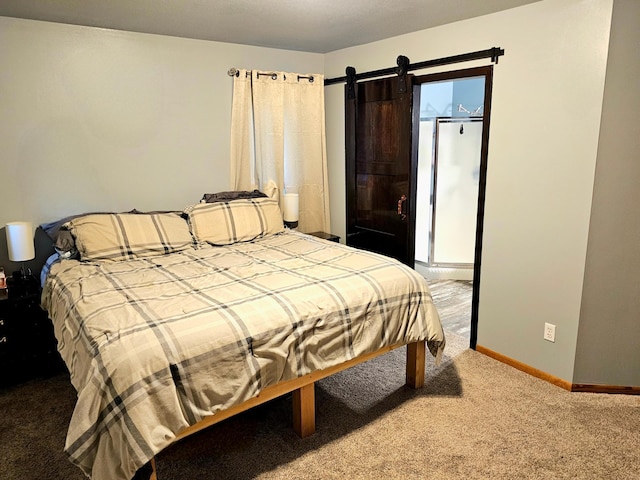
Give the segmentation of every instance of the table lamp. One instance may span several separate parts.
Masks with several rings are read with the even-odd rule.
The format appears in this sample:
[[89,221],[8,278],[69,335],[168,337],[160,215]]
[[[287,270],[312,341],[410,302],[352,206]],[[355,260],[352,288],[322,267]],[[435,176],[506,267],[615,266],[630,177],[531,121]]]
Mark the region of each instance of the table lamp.
[[299,195],[296,193],[284,193],[284,206],[283,217],[284,223],[288,228],[293,229],[298,228],[299,212]]
[[23,279],[31,274],[30,269],[26,268],[23,262],[34,259],[35,257],[35,252],[33,234],[33,228],[31,222],[11,222],[6,225],[6,232],[9,260],[22,263],[21,268],[21,275]]

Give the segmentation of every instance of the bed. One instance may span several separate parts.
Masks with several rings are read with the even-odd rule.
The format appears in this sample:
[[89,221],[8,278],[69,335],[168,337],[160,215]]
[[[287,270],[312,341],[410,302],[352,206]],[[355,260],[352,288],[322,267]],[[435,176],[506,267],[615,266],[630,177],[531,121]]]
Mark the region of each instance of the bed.
[[407,345],[407,384],[417,389],[424,380],[425,350],[439,359],[445,345],[444,335],[425,280],[411,269],[391,259],[283,228],[278,203],[265,197],[194,205],[183,213],[121,214],[94,214],[79,216],[64,224],[79,254],[53,262],[44,281],[42,304],[53,321],[58,347],[78,396],[64,447],[71,461],[94,480],[128,480],[155,455],[176,440],[277,396],[293,391],[294,429],[302,438],[314,432],[314,381],[397,347]]

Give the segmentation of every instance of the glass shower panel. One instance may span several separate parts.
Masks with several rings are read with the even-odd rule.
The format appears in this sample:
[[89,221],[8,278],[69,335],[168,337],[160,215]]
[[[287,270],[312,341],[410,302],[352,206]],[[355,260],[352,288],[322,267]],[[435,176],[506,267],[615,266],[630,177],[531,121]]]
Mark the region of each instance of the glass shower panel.
[[453,265],[460,266],[473,265],[474,260],[477,205],[482,138],[482,119],[460,121],[449,119],[438,119],[436,138],[436,168],[433,223],[433,236],[431,264],[438,265]]
[[416,212],[415,253],[415,260],[427,263],[429,262],[431,213],[432,208],[431,201],[433,157],[435,134],[435,119],[421,119],[419,132],[418,169],[417,173]]

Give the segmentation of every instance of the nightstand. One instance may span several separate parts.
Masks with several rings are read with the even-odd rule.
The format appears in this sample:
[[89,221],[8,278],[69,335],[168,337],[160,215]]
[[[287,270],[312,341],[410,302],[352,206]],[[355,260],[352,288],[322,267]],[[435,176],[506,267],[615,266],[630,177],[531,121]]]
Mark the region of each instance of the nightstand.
[[5,387],[35,378],[48,376],[63,370],[63,363],[56,348],[57,344],[53,332],[53,326],[46,313],[40,306],[40,290],[37,283],[29,282],[25,285],[20,285],[12,291],[10,286],[8,295],[0,295],[0,387]]
[[338,243],[340,239],[340,237],[336,235],[327,233],[320,231],[316,231],[318,232],[313,232],[308,234],[310,235],[320,238]]

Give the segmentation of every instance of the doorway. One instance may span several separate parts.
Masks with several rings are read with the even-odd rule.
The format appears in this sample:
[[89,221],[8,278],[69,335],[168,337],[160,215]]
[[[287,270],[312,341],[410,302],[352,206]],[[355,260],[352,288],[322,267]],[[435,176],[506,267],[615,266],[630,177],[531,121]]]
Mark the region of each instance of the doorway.
[[[482,241],[493,65],[421,76],[406,75],[406,83],[400,85],[397,77],[389,77],[345,86],[346,238],[347,245],[388,255],[414,268],[417,264],[415,260],[417,207],[426,205],[429,209],[430,199],[418,197],[418,169],[423,167],[419,160],[422,85],[481,78],[483,83],[480,89],[483,101],[481,110],[469,101],[459,101],[446,117],[434,120],[434,136],[439,125],[442,130],[450,130],[453,124],[453,135],[475,130],[481,141],[480,166],[471,168],[477,180],[477,190],[466,198],[475,198],[475,206],[461,202],[470,220],[467,233],[454,233],[453,237],[468,237],[467,257],[460,259],[437,256],[442,252],[434,250],[432,263],[444,262],[448,267],[465,267],[472,275],[472,293],[469,344],[471,348],[476,348]],[[437,209],[431,218],[446,218],[447,214]],[[447,230],[439,224],[429,230],[442,232]],[[436,237],[430,244],[436,249],[440,243]],[[437,202],[446,207],[449,200]],[[455,112],[466,114],[458,117]]]
[[412,202],[415,206],[415,251],[414,268],[429,280],[436,305],[442,313],[444,327],[467,338],[472,349],[477,343],[478,304],[488,145],[492,74],[492,66],[488,66],[424,76],[414,78],[414,148],[415,196]]

